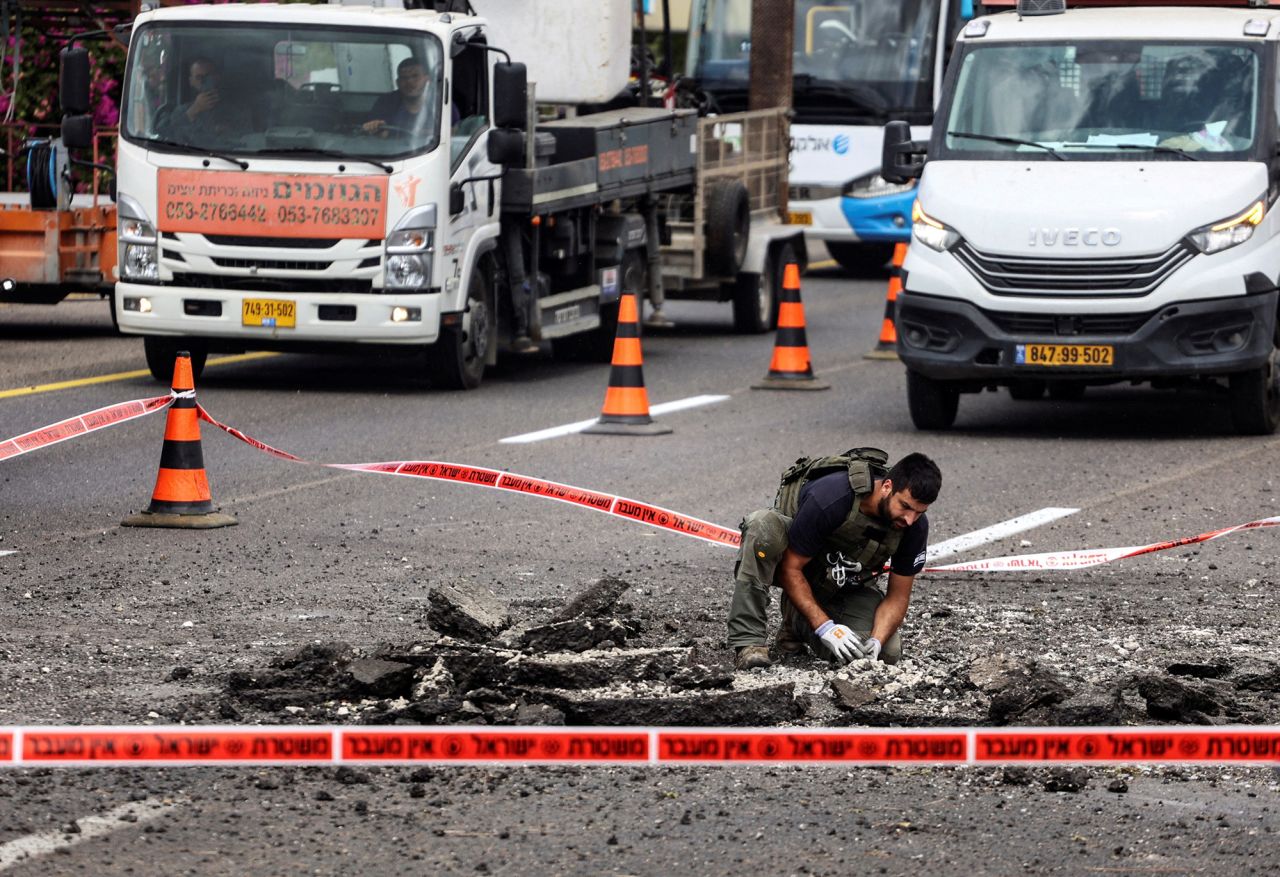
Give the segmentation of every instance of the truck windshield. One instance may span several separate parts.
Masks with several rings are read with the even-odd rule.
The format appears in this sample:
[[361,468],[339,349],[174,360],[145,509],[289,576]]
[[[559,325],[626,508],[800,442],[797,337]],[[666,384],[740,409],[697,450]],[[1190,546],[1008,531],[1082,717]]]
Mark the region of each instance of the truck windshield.
[[[812,123],[864,122],[871,125],[921,115],[925,121],[932,112],[934,72],[941,0],[795,0],[793,65],[796,121]],[[751,0],[694,0],[687,68],[712,94],[739,93],[745,97],[749,76]]]
[[1260,58],[1254,47],[1228,44],[1150,43],[1115,41],[1094,43],[967,46],[955,73],[953,96],[946,102],[946,126],[934,133],[940,144],[937,157],[1024,160],[1241,160],[1253,151],[1259,133]]
[[429,151],[437,146],[440,132],[442,51],[439,41],[429,34],[397,31],[229,24],[153,23],[137,30],[132,37],[120,124],[125,139],[163,151],[219,152],[238,155],[318,153],[358,158],[395,158]]

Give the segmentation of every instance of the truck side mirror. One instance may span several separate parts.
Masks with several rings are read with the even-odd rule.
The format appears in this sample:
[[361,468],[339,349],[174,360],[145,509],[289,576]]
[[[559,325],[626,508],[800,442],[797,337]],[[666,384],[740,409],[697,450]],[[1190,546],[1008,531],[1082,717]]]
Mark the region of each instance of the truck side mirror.
[[87,49],[77,46],[70,46],[59,52],[59,96],[62,113],[70,115],[79,115],[87,113],[90,108],[90,88],[91,78],[89,54]]
[[881,176],[888,182],[894,184],[904,184],[921,176],[927,157],[927,143],[912,141],[909,124],[904,121],[892,121],[885,125],[882,151]]
[[522,130],[526,127],[528,108],[527,68],[523,63],[501,62],[494,65],[494,126],[500,128],[512,128]]
[[64,116],[61,123],[61,138],[64,146],[69,149],[87,149],[91,147],[93,142],[93,121],[91,116],[86,114]]
[[449,195],[449,212],[451,216],[455,216],[463,212],[465,205],[465,194],[461,183],[454,183],[450,186]]
[[490,131],[487,143],[487,156],[489,161],[498,165],[505,166],[518,164],[524,157],[525,136],[523,131],[510,128],[498,128]]

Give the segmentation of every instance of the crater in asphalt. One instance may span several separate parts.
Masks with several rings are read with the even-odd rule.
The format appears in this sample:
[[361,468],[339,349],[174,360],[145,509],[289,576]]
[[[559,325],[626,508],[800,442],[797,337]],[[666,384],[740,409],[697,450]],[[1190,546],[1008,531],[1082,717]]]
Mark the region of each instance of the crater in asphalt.
[[[840,668],[810,655],[787,659],[761,671],[734,672],[730,653],[713,637],[687,635],[678,615],[638,609],[622,600],[631,584],[614,576],[591,581],[573,600],[505,606],[473,585],[452,583],[431,588],[426,616],[434,635],[417,642],[383,645],[362,652],[343,642],[311,643],[279,656],[261,669],[226,673],[217,693],[190,698],[174,708],[172,719],[190,722],[232,719],[284,723],[705,726],[1111,726],[1131,724],[1268,724],[1279,720],[1280,662],[1259,658],[1205,660],[1186,655],[1152,666],[1083,667],[1049,652],[1034,658],[998,651],[976,657],[948,648],[943,636],[932,651],[905,658],[897,667],[863,660]],[[1114,647],[1127,655],[1139,647],[1132,642]],[[993,632],[1002,622],[981,620]]]

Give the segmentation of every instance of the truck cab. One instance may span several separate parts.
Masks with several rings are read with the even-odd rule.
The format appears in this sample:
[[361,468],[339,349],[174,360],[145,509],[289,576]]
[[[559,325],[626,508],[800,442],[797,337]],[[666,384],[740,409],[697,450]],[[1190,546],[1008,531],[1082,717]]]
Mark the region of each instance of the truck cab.
[[[179,346],[200,358],[214,349],[300,349],[358,344],[419,345],[446,342],[459,370],[489,356],[497,325],[491,298],[462,283],[499,230],[492,186],[464,181],[496,173],[484,147],[492,111],[483,20],[399,9],[249,6],[169,8],[138,16],[131,37],[117,161],[121,249],[115,307],[121,332],[144,335],[149,365],[163,373]],[[459,212],[449,214],[451,183],[463,189]]]
[[1125,382],[1167,387],[1196,382],[1218,386],[1229,394],[1233,425],[1242,434],[1271,434],[1280,423],[1280,337],[1276,336],[1280,273],[1276,90],[1280,11],[1241,1],[1155,9],[1156,4],[1023,2],[1016,9],[976,19],[964,28],[951,63],[934,131],[928,143],[913,141],[904,123],[887,127],[883,154],[889,179],[919,179],[911,243],[896,312],[900,356],[908,371],[908,405],[917,428],[951,427],[961,395],[1004,386],[1017,399],[1079,399],[1088,387]]

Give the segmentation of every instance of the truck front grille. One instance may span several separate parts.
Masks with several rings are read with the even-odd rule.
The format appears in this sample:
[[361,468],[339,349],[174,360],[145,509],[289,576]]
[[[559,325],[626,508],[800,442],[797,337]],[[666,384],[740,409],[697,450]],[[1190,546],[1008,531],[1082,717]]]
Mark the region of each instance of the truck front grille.
[[248,259],[220,257],[214,256],[212,260],[217,266],[227,268],[258,270],[325,271],[331,266],[332,262],[264,259]]
[[286,293],[294,292],[345,293],[371,293],[373,289],[371,280],[348,278],[322,279],[318,278],[281,278],[277,277],[213,275],[190,272],[174,272],[172,285],[178,286],[251,292]]
[[988,291],[995,295],[1078,297],[1117,296],[1133,297],[1146,295],[1195,255],[1195,251],[1180,241],[1162,253],[1120,258],[1056,258],[1020,257],[982,253],[964,240],[951,251]]

